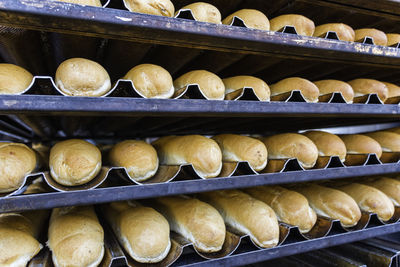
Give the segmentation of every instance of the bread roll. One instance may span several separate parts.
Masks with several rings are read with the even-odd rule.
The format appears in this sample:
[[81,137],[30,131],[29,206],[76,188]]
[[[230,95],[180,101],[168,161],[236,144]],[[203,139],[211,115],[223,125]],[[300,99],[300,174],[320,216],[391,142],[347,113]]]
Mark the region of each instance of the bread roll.
[[279,31],[286,26],[292,26],[296,28],[296,32],[300,35],[313,36],[313,35],[315,28],[314,22],[306,17],[301,15],[293,14],[286,14],[288,15],[283,15],[276,17],[271,20],[270,21],[270,30],[273,31]]
[[258,78],[251,76],[237,76],[228,78],[222,80],[224,84],[225,88],[225,94],[228,94],[237,90],[241,89],[245,87],[249,87],[253,88],[254,91],[258,98],[263,101],[269,101],[270,99],[270,89],[268,85],[262,80]]
[[395,127],[393,128],[385,129],[385,131],[393,132],[399,134],[400,134],[400,127]]
[[306,233],[310,231],[316,223],[317,217],[315,212],[311,208],[306,198],[302,195],[294,191],[286,189],[280,186],[261,186],[244,189],[244,191],[253,197],[264,202],[274,210],[279,220],[290,225],[298,226],[301,233]]
[[53,209],[49,224],[47,245],[52,253],[53,262],[55,267],[62,267],[66,266],[71,267],[90,267],[99,265],[104,255],[104,233],[102,228],[94,211],[93,207],[68,207],[64,208],[57,208]]
[[307,102],[318,102],[318,98],[320,94],[317,86],[311,82],[305,79],[296,77],[290,77],[292,78],[287,78],[280,81],[270,86],[271,94],[271,96],[273,96],[292,91],[297,90],[301,91],[301,92],[303,96]]
[[136,90],[146,98],[155,98],[166,99],[172,97],[174,90],[172,77],[168,71],[160,66],[151,64],[141,64],[131,69],[123,78],[124,79],[132,81]]
[[376,141],[372,138],[368,136],[359,134],[352,134],[348,135],[340,135],[340,137],[345,144],[347,150],[347,154],[370,154],[374,153],[376,154],[378,158],[380,158],[382,154],[382,149],[378,142]]
[[149,207],[145,207],[135,202],[117,202],[109,204],[105,208],[105,215],[120,243],[133,259],[141,263],[156,263],[161,261],[167,256],[171,246],[170,237],[170,230],[168,222],[160,213]]
[[387,36],[387,46],[398,45],[396,44],[400,43],[400,34],[396,34],[390,33],[385,35]]
[[99,0],[53,0],[55,1],[59,1],[69,3],[84,5],[100,7],[102,7],[101,1]]
[[379,81],[371,79],[356,79],[348,82],[352,87],[354,91],[354,96],[356,97],[365,95],[370,94],[377,94],[383,102],[388,98],[388,89],[385,84]]
[[222,152],[222,159],[226,162],[230,162],[247,161],[254,170],[259,171],[263,170],[267,164],[268,154],[267,150],[265,146],[262,142],[257,139],[245,136],[232,134],[220,134],[222,135],[217,135],[212,138],[217,142]]
[[217,143],[213,140],[203,136],[197,135],[188,135],[186,136],[171,136],[163,137],[153,142],[154,146],[157,150],[159,158],[161,164],[172,165],[178,165],[191,163],[197,172],[204,178],[212,178],[218,176],[222,168],[222,153]]
[[86,141],[77,139],[71,139],[69,140],[63,141],[56,144],[51,148],[49,161],[50,169],[50,173],[53,179],[59,183],[66,186],[73,186],[85,184],[94,178],[100,171],[102,166],[100,150],[94,145]]
[[180,234],[192,243],[198,251],[208,253],[220,251],[224,242],[226,231],[223,219],[216,209],[210,205],[199,200],[182,196],[173,196],[160,198],[155,200],[158,205],[158,209],[168,220],[171,230]]
[[239,18],[243,21],[246,26],[246,27],[255,29],[264,30],[268,31],[270,28],[270,24],[268,18],[260,11],[253,9],[242,9],[233,13],[227,17],[221,22],[226,25],[230,25],[235,17]]
[[169,0],[123,0],[126,7],[129,11],[134,12],[155,15],[170,17],[174,16],[175,9],[173,3]]
[[387,87],[388,91],[388,98],[392,97],[396,97],[400,96],[400,87],[392,83],[385,82],[381,82]]
[[381,220],[387,221],[393,216],[394,212],[394,206],[392,202],[384,193],[377,189],[373,187],[357,183],[353,183],[348,185],[338,187],[338,189],[344,192],[352,197],[357,203],[360,209],[364,211],[369,212],[376,213]]
[[210,72],[203,70],[194,70],[196,71],[191,71],[177,78],[174,82],[175,91],[182,89],[191,84],[198,84],[201,90],[206,97],[211,100],[223,100],[225,95],[225,87],[223,81],[216,75]]
[[0,143],[0,193],[12,192],[20,187],[24,181],[25,176],[31,173],[36,168],[37,164],[37,158],[35,152],[31,149],[25,145],[20,143]]
[[331,93],[340,92],[347,103],[353,103],[354,93],[353,88],[347,83],[342,81],[336,80],[322,80],[318,81],[312,82],[318,87],[320,95],[330,94]]
[[336,135],[327,132],[319,131],[308,131],[303,134],[310,139],[317,147],[319,156],[339,156],[340,160],[344,162],[347,152],[346,147],[343,141]]
[[400,181],[392,178],[384,177],[380,177],[378,178],[370,181],[362,182],[369,186],[371,186],[383,192],[390,199],[395,206],[400,206]]
[[357,41],[362,40],[366,37],[370,37],[373,38],[374,44],[377,45],[386,46],[387,44],[387,37],[385,33],[379,30],[371,28],[362,28],[364,29],[359,29],[355,30],[355,40]]
[[320,25],[315,28],[315,30],[313,36],[318,37],[320,37],[325,34],[329,31],[334,32],[336,32],[337,36],[338,36],[339,40],[343,41],[354,42],[355,40],[355,33],[353,29],[349,26],[345,24],[341,23],[329,23],[327,24]]
[[340,220],[341,224],[346,227],[350,227],[357,224],[361,217],[361,212],[357,204],[354,199],[347,194],[341,191],[334,189],[314,184],[307,184],[307,185],[295,187],[295,191],[299,192],[306,197],[310,205],[318,215],[334,219]]
[[0,94],[4,94],[19,95],[29,87],[33,79],[33,75],[29,72],[23,68],[16,65],[11,64],[1,63],[0,66]]
[[227,225],[240,232],[249,235],[252,241],[259,246],[265,248],[273,247],[277,245],[279,241],[279,225],[274,211],[265,203],[256,199],[238,190],[221,190],[199,194],[199,198],[214,206],[220,213]]
[[142,181],[146,180],[155,175],[158,169],[158,165],[159,163],[157,155],[157,151],[149,144],[143,141],[131,140],[127,140],[114,145],[109,154],[110,162],[113,166],[124,167],[126,168],[131,178],[137,181]]
[[375,132],[367,133],[364,134],[372,138],[379,143],[382,149],[382,152],[400,152],[400,134],[395,133],[388,131],[379,131]]
[[268,155],[268,159],[284,159],[297,158],[300,164],[305,168],[312,168],[315,164],[317,160],[318,156],[318,150],[314,143],[308,138],[302,135],[293,133],[286,133],[282,134],[279,134],[267,137],[262,140],[267,147]]
[[216,7],[211,4],[203,2],[197,2],[185,6],[181,8],[181,10],[188,9],[190,9],[196,21],[207,22],[212,23],[221,24],[221,14],[219,10]]
[[110,78],[106,70],[98,63],[84,58],[72,58],[63,62],[58,66],[55,77],[55,82],[59,90],[65,94],[71,96],[87,96],[96,97],[104,95],[111,90],[111,83]]

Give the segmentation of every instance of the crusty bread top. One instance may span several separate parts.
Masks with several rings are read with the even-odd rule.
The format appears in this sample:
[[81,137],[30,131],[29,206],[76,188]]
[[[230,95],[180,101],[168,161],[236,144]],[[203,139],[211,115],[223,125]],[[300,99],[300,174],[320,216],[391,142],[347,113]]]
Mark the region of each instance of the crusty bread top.
[[398,45],[396,44],[400,43],[400,34],[391,33],[387,33],[389,34],[386,34],[387,38],[387,46]]
[[185,6],[180,9],[189,9],[191,10],[194,17],[197,21],[221,24],[221,15],[220,11],[216,7],[211,4],[203,2],[196,2]]
[[320,94],[319,91],[318,87],[313,83],[305,79],[297,77],[291,77],[282,80],[270,86],[271,94],[271,96],[279,95],[280,94],[293,91],[296,90],[300,90],[303,96],[307,102],[318,102],[318,98]]
[[388,131],[379,131],[375,132],[367,133],[364,134],[376,140],[379,143],[381,147],[383,152],[400,152],[400,134]]
[[175,9],[173,3],[169,0],[123,0],[127,9],[132,12],[144,13],[145,14],[164,16],[168,17],[172,17],[175,13]]
[[377,45],[386,46],[387,44],[387,37],[385,33],[379,30],[371,28],[362,28],[364,29],[359,29],[355,30],[355,40],[358,41],[363,39],[366,37],[372,37],[374,41],[374,44]]
[[379,81],[372,79],[355,79],[347,82],[352,86],[352,87],[354,91],[354,96],[356,97],[365,95],[370,94],[377,94],[383,102],[388,98],[388,89],[385,84]]
[[392,201],[395,206],[400,206],[400,181],[396,179],[385,177],[380,177],[376,179],[364,183],[368,185],[378,189],[388,196]]
[[336,135],[327,132],[321,131],[309,131],[304,133],[305,136],[312,140],[317,147],[320,156],[339,156],[339,158],[343,161],[345,160],[346,154],[347,152],[346,147],[343,141]]
[[400,96],[400,87],[392,83],[384,82],[381,83],[385,84],[388,90],[388,98],[392,97],[396,97]]
[[336,80],[321,80],[319,81],[314,81],[313,83],[318,87],[320,94],[320,95],[331,94],[329,93],[339,92],[341,93],[347,103],[353,103],[354,93],[353,88],[347,83],[342,81]]
[[230,25],[232,22],[234,17],[237,17],[241,19],[248,28],[252,28],[262,30],[269,30],[270,28],[270,24],[268,19],[265,14],[260,11],[253,9],[241,9],[231,14],[225,18],[222,22],[223,24]]
[[316,27],[313,36],[318,37],[319,37],[329,31],[334,32],[336,32],[337,36],[338,36],[339,40],[344,41],[354,42],[355,40],[355,33],[353,29],[348,25],[341,23],[328,23],[326,24],[320,25]]
[[0,94],[20,94],[29,87],[33,79],[33,75],[29,72],[23,68],[13,64],[0,63]]
[[374,153],[376,154],[378,158],[380,158],[382,154],[382,149],[379,143],[372,138],[368,136],[359,134],[351,134],[347,135],[340,135],[341,140],[342,139],[346,146],[347,152],[347,154],[367,154]]
[[225,86],[225,94],[227,94],[239,89],[241,89],[245,87],[249,87],[253,88],[254,91],[257,96],[260,100],[266,101],[270,100],[270,89],[268,85],[262,80],[258,78],[251,76],[247,76],[241,75],[243,76],[237,76],[226,78],[222,80]]
[[287,15],[282,15],[274,18],[270,20],[270,30],[273,31],[278,31],[282,29],[283,27],[288,26],[293,26],[296,28],[296,32],[300,35],[313,36],[314,31],[315,29],[315,25],[313,21],[306,17],[301,15],[295,14],[285,14]]

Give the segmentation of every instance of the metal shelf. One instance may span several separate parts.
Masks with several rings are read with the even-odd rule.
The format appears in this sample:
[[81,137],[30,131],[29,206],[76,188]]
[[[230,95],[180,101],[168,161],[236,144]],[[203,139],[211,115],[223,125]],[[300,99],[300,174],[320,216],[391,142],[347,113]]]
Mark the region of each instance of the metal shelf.
[[371,175],[380,175],[400,172],[400,164],[396,163],[386,164],[359,166],[340,168],[322,169],[253,175],[236,176],[228,178],[219,178],[200,180],[174,181],[175,182],[144,185],[134,185],[103,188],[88,190],[64,192],[56,192],[31,195],[25,195],[0,198],[0,213],[21,211],[39,209],[48,209],[56,207],[102,203],[133,199],[142,199],[170,195],[185,194],[216,190],[249,187],[263,185],[278,184],[344,178]]

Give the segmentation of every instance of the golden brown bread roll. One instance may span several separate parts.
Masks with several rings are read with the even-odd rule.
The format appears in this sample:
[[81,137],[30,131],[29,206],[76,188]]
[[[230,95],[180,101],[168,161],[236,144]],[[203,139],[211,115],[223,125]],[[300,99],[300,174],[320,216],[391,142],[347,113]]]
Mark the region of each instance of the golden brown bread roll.
[[232,134],[220,134],[222,135],[217,135],[211,138],[217,142],[222,152],[222,158],[224,162],[230,162],[247,161],[254,170],[259,171],[263,170],[267,166],[268,154],[267,150],[265,146],[260,140],[245,136]]
[[11,64],[1,63],[0,66],[0,94],[6,94],[19,95],[29,87],[33,79],[33,75],[29,72],[23,68],[16,65]]
[[390,199],[395,206],[400,206],[400,181],[392,178],[384,177],[380,177],[378,178],[370,181],[362,182],[365,184],[369,186],[371,186],[383,192]]
[[393,128],[385,129],[385,131],[393,132],[399,134],[400,134],[400,127],[395,127]]
[[400,87],[392,83],[385,82],[381,82],[387,87],[388,91],[388,98],[392,97],[396,97],[400,96]]
[[124,79],[132,81],[136,89],[143,97],[148,98],[158,98],[165,99],[169,98],[173,95],[174,91],[173,82],[172,78],[169,72],[165,69],[160,66],[151,64],[141,64],[131,69],[123,78]]
[[319,131],[307,131],[309,132],[302,133],[311,140],[316,146],[318,150],[319,156],[339,156],[342,162],[344,162],[347,152],[346,147],[343,141],[336,135],[327,132]]
[[221,14],[219,10],[214,6],[211,4],[203,2],[197,2],[185,6],[180,9],[181,10],[187,9],[191,10],[194,17],[196,21],[207,22],[212,23],[221,24]]
[[328,23],[326,24],[320,25],[316,27],[313,36],[318,37],[320,37],[325,34],[329,31],[334,32],[336,32],[337,36],[338,36],[339,40],[344,41],[354,42],[355,40],[355,33],[353,29],[349,26],[345,24],[341,23]]
[[334,219],[340,220],[341,224],[346,227],[350,227],[357,224],[361,217],[361,212],[357,204],[354,199],[347,194],[339,190],[334,189],[314,184],[306,184],[308,185],[297,186],[293,189],[306,197],[310,205],[318,215]]
[[59,142],[52,147],[50,151],[49,165],[50,167],[50,173],[53,179],[59,183],[66,186],[73,186],[85,184],[94,178],[100,171],[102,166],[100,150],[94,145],[86,141],[77,139],[71,139],[65,141]]
[[230,25],[232,22],[234,17],[240,18],[248,28],[252,28],[262,30],[267,30],[267,32],[270,28],[270,24],[268,18],[260,11],[253,9],[241,9],[231,14],[225,18],[222,22],[222,23],[226,25]]
[[377,94],[383,102],[388,98],[388,89],[385,84],[379,81],[371,79],[356,79],[348,82],[352,87],[354,91],[354,96],[356,97],[365,95],[370,94]]
[[203,70],[195,70],[184,74],[175,80],[174,83],[175,91],[182,89],[191,84],[198,84],[201,90],[206,97],[211,100],[223,100],[225,95],[225,87],[223,82],[218,76],[213,73]]
[[355,30],[355,40],[357,41],[362,40],[366,37],[370,37],[373,38],[375,46],[376,45],[386,46],[387,44],[387,37],[385,33],[379,30],[371,28],[362,28],[364,29],[359,29]]
[[104,95],[111,90],[111,83],[110,78],[106,70],[98,63],[84,58],[71,58],[63,62],[58,66],[55,77],[55,82],[59,90],[65,94],[71,96],[87,96],[96,97]]
[[300,164],[305,168],[312,168],[315,164],[318,157],[318,150],[314,143],[310,139],[305,136],[299,134],[291,133],[284,133],[271,136],[262,139],[262,140],[267,148],[268,154],[268,159],[284,159],[297,158]]
[[400,134],[395,133],[388,131],[379,131],[375,132],[365,133],[365,135],[370,137],[372,138],[379,143],[382,149],[382,152],[400,152]]
[[169,136],[160,138],[152,143],[157,150],[160,162],[160,164],[173,165],[178,165],[191,163],[197,172],[204,178],[212,178],[218,176],[221,171],[222,165],[222,153],[217,143],[213,140],[203,136],[197,135],[188,135],[186,136]]
[[260,187],[255,187],[244,189],[244,191],[253,197],[264,202],[274,210],[279,220],[285,223],[299,227],[300,232],[305,233],[309,232],[315,224],[317,219],[316,213],[311,208],[306,198],[302,195],[294,191],[286,189],[280,186],[258,186]]
[[385,221],[389,220],[394,214],[394,206],[392,202],[384,193],[377,189],[373,187],[362,184],[356,183],[350,184],[338,187],[336,188],[351,196],[357,203],[360,209],[363,211],[375,213],[377,214],[379,218]]
[[124,167],[126,168],[130,177],[135,180],[140,182],[146,180],[155,175],[158,169],[159,161],[158,162],[157,152],[151,145],[143,141],[131,140],[127,140],[114,145],[110,152],[109,156],[110,162],[113,166]]
[[84,5],[100,7],[102,7],[101,1],[99,0],[53,0],[55,1],[59,1],[69,3]]
[[382,154],[382,149],[378,142],[376,141],[372,138],[368,136],[359,134],[352,134],[348,135],[341,135],[339,136],[345,144],[347,150],[347,154],[369,154],[374,153],[376,154],[378,158],[380,158]]
[[258,78],[251,76],[233,76],[235,77],[226,78],[222,80],[224,84],[225,88],[225,94],[228,94],[237,90],[241,89],[245,87],[250,87],[252,88],[259,99],[265,101],[269,101],[270,99],[270,89],[268,85],[262,80]]
[[216,191],[199,194],[200,199],[214,206],[220,213],[227,225],[240,232],[249,235],[252,241],[259,246],[265,248],[273,247],[277,245],[279,241],[279,225],[275,213],[267,204],[252,197],[238,190],[219,190],[221,191]]
[[400,34],[388,33],[390,34],[386,34],[387,38],[387,46],[398,45],[396,44],[400,43]]
[[24,181],[25,176],[31,173],[36,168],[37,164],[37,158],[35,152],[27,146],[23,144],[19,143],[0,143],[0,193],[10,192],[15,190],[19,188]]
[[315,25],[313,21],[304,16],[296,14],[285,14],[287,15],[282,15],[274,18],[270,20],[270,30],[273,31],[278,31],[285,27],[286,26],[292,26],[296,28],[296,32],[300,35],[313,36],[314,31],[315,29]]
[[105,210],[105,215],[120,243],[133,259],[141,263],[156,263],[162,261],[168,254],[171,246],[170,235],[170,230],[168,222],[163,216],[152,208],[143,206],[136,202],[130,202],[117,202],[106,205]]
[[169,0],[123,0],[126,8],[131,12],[135,12],[153,15],[157,15],[162,16],[171,17],[174,15],[175,9],[173,3]]
[[173,196],[160,198],[155,200],[158,205],[157,208],[168,220],[171,230],[176,232],[182,235],[194,245],[198,251],[207,253],[220,251],[224,242],[226,232],[224,220],[215,208],[208,204],[199,200],[182,196]]
[[340,92],[347,103],[353,103],[354,93],[353,88],[347,83],[342,81],[336,80],[322,80],[318,81],[312,82],[318,87],[320,95],[330,94],[331,93]]
[[53,209],[49,224],[47,245],[52,253],[52,257],[55,267],[67,266],[70,267],[90,267],[99,265],[104,255],[104,232],[92,207],[75,207],[57,208]]
[[317,86],[311,82],[305,79],[297,77],[290,77],[292,78],[287,78],[280,81],[270,86],[271,94],[271,96],[273,96],[292,91],[297,90],[301,91],[301,92],[303,96],[307,102],[318,102],[318,98],[320,94]]

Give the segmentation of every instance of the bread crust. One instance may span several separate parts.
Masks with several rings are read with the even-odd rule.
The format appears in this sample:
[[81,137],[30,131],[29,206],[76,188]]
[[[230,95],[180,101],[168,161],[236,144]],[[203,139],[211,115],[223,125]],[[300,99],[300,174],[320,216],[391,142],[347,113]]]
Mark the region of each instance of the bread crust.
[[269,101],[270,99],[270,89],[268,85],[262,80],[258,78],[251,76],[247,76],[241,75],[243,76],[237,76],[226,78],[222,80],[224,84],[225,88],[225,95],[237,90],[241,89],[245,87],[252,87],[256,95],[260,100],[265,101]]
[[31,84],[33,80],[33,75],[28,71],[23,68],[13,64],[0,63],[0,94],[5,94],[18,95],[23,93]]
[[385,84],[379,81],[372,79],[355,79],[348,82],[352,87],[354,91],[354,96],[356,97],[365,95],[370,94],[377,94],[383,102],[388,98],[388,93],[389,95],[388,89]]
[[274,18],[270,20],[270,30],[273,31],[278,31],[282,29],[283,27],[288,26],[293,26],[296,28],[296,32],[300,35],[313,36],[313,34],[315,30],[315,25],[313,21],[306,17],[301,15],[295,14],[285,14],[287,15],[282,15]]
[[270,24],[268,19],[266,15],[260,11],[253,9],[241,9],[231,14],[225,18],[222,22],[222,24],[230,25],[232,22],[234,17],[238,17],[239,18],[243,21],[246,26],[246,27],[255,29],[264,30],[268,31],[270,28]]
[[153,15],[163,16],[167,17],[171,17],[173,16],[175,12],[175,8],[173,4],[170,0],[123,0],[126,7],[129,11]]
[[386,46],[388,41],[385,33],[379,30],[372,28],[361,28],[363,29],[359,29],[355,30],[355,39],[356,41],[364,39],[366,37],[372,37],[374,41],[374,44],[377,45]]
[[270,86],[271,94],[271,96],[279,95],[280,94],[293,91],[296,90],[300,90],[303,96],[307,102],[311,102],[313,103],[318,102],[318,98],[320,94],[318,87],[313,83],[305,79],[297,77],[291,77],[282,80]]
[[330,94],[331,93],[340,92],[347,103],[353,103],[354,93],[354,91],[350,84],[347,83],[342,81],[336,80],[322,80],[318,81],[314,81],[313,83],[318,87],[320,95]]
[[347,154],[370,154],[374,153],[376,154],[378,158],[380,158],[382,154],[382,149],[378,142],[376,141],[372,138],[368,136],[359,134],[351,134],[347,135],[341,135],[339,136],[345,144],[347,150]]
[[338,156],[343,163],[347,153],[346,147],[344,143],[339,136],[327,132],[321,131],[308,131],[302,134],[307,137],[317,146],[318,150],[319,156]]
[[211,23],[221,24],[221,14],[219,10],[214,6],[208,3],[202,2],[197,2],[185,6],[180,9],[190,9],[196,21],[206,22]]
[[316,27],[313,36],[318,37],[328,32],[328,31],[335,32],[336,32],[337,36],[338,36],[339,40],[343,41],[354,42],[355,40],[355,33],[354,31],[349,25],[341,23],[326,23],[328,24],[323,24]]

